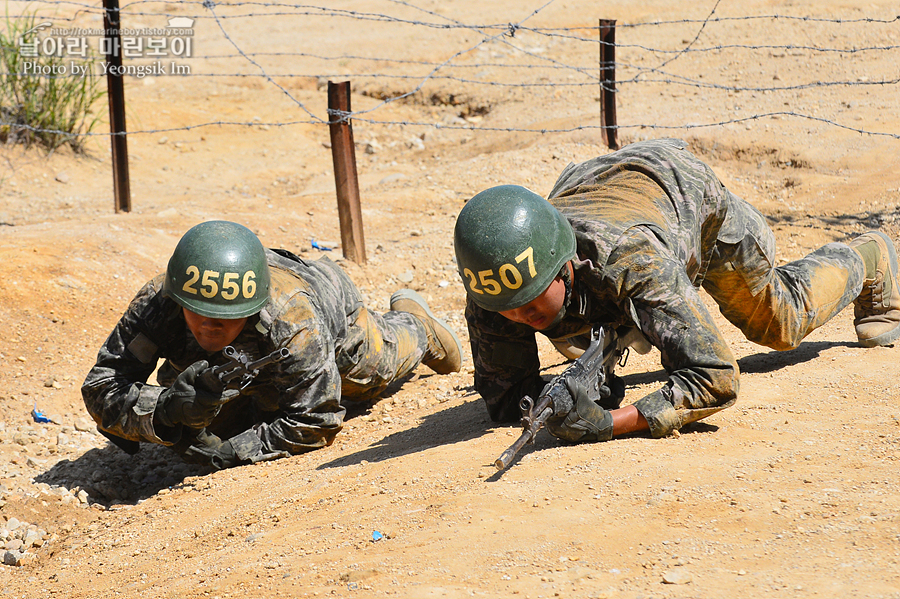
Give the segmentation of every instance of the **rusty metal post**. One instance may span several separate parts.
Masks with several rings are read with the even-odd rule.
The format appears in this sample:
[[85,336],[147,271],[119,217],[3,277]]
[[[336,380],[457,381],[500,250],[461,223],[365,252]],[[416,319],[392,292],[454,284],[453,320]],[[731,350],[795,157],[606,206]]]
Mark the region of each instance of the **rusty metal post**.
[[120,26],[120,13],[118,0],[103,0],[104,12],[104,23],[106,42],[106,60],[111,65],[107,72],[107,92],[109,105],[111,140],[112,165],[114,184],[115,212],[131,212],[131,202],[128,166],[127,145],[125,113],[124,82],[121,70],[122,63],[121,40],[119,32]]
[[351,112],[350,101],[350,82],[333,83],[328,81],[328,108],[329,124],[342,246],[344,257],[361,265],[366,262],[364,237],[354,143],[351,123],[347,115]]
[[600,99],[601,123],[603,134],[603,140],[610,149],[615,150],[619,148],[617,140],[615,67],[615,28],[616,20],[599,19],[600,72]]

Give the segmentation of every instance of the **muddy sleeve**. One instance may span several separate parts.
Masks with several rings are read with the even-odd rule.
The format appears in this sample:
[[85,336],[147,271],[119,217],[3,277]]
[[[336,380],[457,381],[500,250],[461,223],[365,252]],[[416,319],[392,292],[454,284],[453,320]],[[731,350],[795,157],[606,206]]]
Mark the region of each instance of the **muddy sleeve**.
[[484,310],[468,299],[466,311],[466,317],[474,365],[474,378],[475,388],[484,400],[491,419],[497,422],[517,421],[521,416],[519,402],[525,394],[536,399],[546,382],[539,374],[540,365],[534,331],[528,327],[511,321],[499,314]]
[[261,383],[245,390],[266,413],[274,415],[253,426],[260,443],[259,455],[281,453],[298,454],[330,445],[342,427],[346,409],[341,405],[341,378],[334,357],[334,342],[314,321],[298,328],[289,338],[277,342],[277,346],[286,348],[292,353],[289,358],[257,379]]
[[610,285],[615,288],[621,309],[628,313],[649,341],[660,350],[662,363],[669,377],[664,387],[636,401],[634,405],[648,421],[653,437],[663,436],[685,424],[699,419],[733,404],[738,394],[739,373],[734,357],[689,278],[684,265],[669,248],[664,240],[648,227],[640,226],[629,230],[617,243],[604,271]]
[[101,430],[125,439],[171,445],[180,439],[180,428],[154,427],[153,416],[158,398],[164,387],[146,384],[160,357],[159,346],[143,331],[148,321],[160,317],[157,298],[158,288],[155,280],[147,284],[132,301],[128,308],[98,352],[97,361],[87,375],[81,389],[85,406]]

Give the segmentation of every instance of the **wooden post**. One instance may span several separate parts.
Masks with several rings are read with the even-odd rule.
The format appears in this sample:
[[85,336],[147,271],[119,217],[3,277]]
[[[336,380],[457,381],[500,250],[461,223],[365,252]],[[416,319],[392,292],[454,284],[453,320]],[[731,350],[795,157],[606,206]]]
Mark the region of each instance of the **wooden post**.
[[619,148],[617,138],[615,68],[615,20],[599,19],[600,55],[600,97],[601,123],[603,134],[603,140],[610,149],[615,150]]
[[104,12],[104,25],[106,37],[106,60],[111,66],[107,71],[107,92],[109,104],[112,160],[112,165],[114,182],[115,212],[131,212],[131,202],[128,166],[125,112],[124,85],[121,70],[122,62],[121,39],[119,34],[120,24],[120,15],[118,0],[103,0]]
[[350,101],[350,82],[333,83],[328,81],[328,113],[340,227],[342,247],[344,257],[361,265],[366,262],[365,246],[352,127],[347,114],[351,112]]

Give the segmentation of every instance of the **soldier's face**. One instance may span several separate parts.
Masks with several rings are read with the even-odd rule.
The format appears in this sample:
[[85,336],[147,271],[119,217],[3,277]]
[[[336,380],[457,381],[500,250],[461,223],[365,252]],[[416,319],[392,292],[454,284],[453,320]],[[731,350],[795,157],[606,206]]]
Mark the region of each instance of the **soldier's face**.
[[565,284],[562,278],[556,277],[543,293],[530,302],[516,309],[499,312],[506,318],[515,322],[525,324],[537,330],[543,330],[554,325],[565,301]]
[[184,316],[188,327],[201,347],[205,350],[211,352],[220,351],[233,342],[242,330],[248,318],[230,319],[221,319],[202,316],[183,307]]

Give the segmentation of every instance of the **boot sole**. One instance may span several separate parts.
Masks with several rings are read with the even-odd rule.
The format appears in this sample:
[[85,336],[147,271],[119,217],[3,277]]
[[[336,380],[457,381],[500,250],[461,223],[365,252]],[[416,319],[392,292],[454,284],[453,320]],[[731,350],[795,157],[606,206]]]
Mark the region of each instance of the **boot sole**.
[[876,347],[889,345],[896,341],[900,336],[900,324],[892,330],[870,339],[859,340],[860,345],[864,347]]

